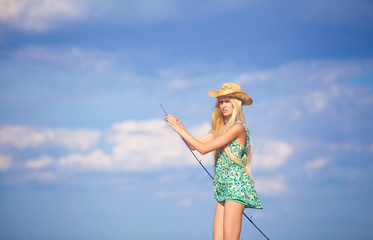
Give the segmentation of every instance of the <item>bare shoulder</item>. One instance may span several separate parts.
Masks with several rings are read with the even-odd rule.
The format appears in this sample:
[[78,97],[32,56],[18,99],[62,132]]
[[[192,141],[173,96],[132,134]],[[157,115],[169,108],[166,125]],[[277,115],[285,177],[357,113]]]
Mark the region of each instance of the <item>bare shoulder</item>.
[[235,132],[233,133],[240,134],[245,133],[245,129],[243,125],[240,123],[236,123],[234,124],[230,127],[228,131]]
[[232,127],[234,127],[241,131],[245,131],[245,129],[243,125],[244,124],[239,123],[235,123]]

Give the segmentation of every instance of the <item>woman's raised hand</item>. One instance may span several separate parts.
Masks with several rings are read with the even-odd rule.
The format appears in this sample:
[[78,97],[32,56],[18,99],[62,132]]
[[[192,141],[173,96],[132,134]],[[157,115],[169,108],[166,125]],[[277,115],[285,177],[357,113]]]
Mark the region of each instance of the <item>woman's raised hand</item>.
[[164,119],[170,126],[174,131],[178,132],[183,128],[184,128],[182,123],[176,116],[170,115],[168,115],[164,117]]

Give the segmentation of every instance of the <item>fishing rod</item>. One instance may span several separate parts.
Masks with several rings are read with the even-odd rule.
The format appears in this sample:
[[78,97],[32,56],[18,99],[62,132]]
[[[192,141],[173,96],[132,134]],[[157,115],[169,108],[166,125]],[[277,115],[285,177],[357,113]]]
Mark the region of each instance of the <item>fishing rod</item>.
[[[181,138],[194,157],[202,167],[205,171],[210,177],[213,181],[214,178],[213,177],[205,167],[202,163],[202,161],[198,159],[190,147],[182,137]],[[267,240],[269,240],[269,239],[261,230],[252,220],[252,219],[248,217],[245,213],[244,211],[243,214],[253,225]],[[167,117],[168,114],[163,107],[161,103],[160,106]]]

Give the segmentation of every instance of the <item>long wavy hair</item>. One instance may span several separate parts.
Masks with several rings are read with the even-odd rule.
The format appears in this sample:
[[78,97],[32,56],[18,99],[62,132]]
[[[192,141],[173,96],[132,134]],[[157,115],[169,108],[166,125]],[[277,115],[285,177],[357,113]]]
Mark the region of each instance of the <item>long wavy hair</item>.
[[[213,133],[213,137],[216,138],[223,134],[226,130],[230,128],[236,121],[241,121],[247,125],[244,115],[242,107],[242,101],[238,99],[234,98],[230,98],[230,102],[233,104],[233,109],[231,117],[229,122],[225,122],[225,118],[221,111],[220,107],[219,98],[217,99],[214,110],[211,116],[211,132]],[[249,144],[247,151],[246,149],[246,154],[247,158],[246,165],[244,166],[251,180],[254,181],[254,178],[251,173],[250,169],[250,165],[252,157],[252,142],[248,138]],[[214,153],[215,159],[215,163],[217,159],[219,154],[218,148]],[[230,151],[229,148],[226,150]]]

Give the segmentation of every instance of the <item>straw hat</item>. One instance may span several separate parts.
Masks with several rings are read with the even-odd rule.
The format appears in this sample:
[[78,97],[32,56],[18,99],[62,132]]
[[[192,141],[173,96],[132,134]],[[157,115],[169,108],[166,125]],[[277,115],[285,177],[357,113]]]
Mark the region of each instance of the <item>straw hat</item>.
[[246,93],[242,91],[241,87],[237,84],[233,83],[224,83],[220,89],[219,91],[215,90],[212,90],[207,93],[212,97],[216,97],[217,98],[223,96],[225,96],[235,98],[241,100],[243,105],[251,105],[253,101],[249,94]]

